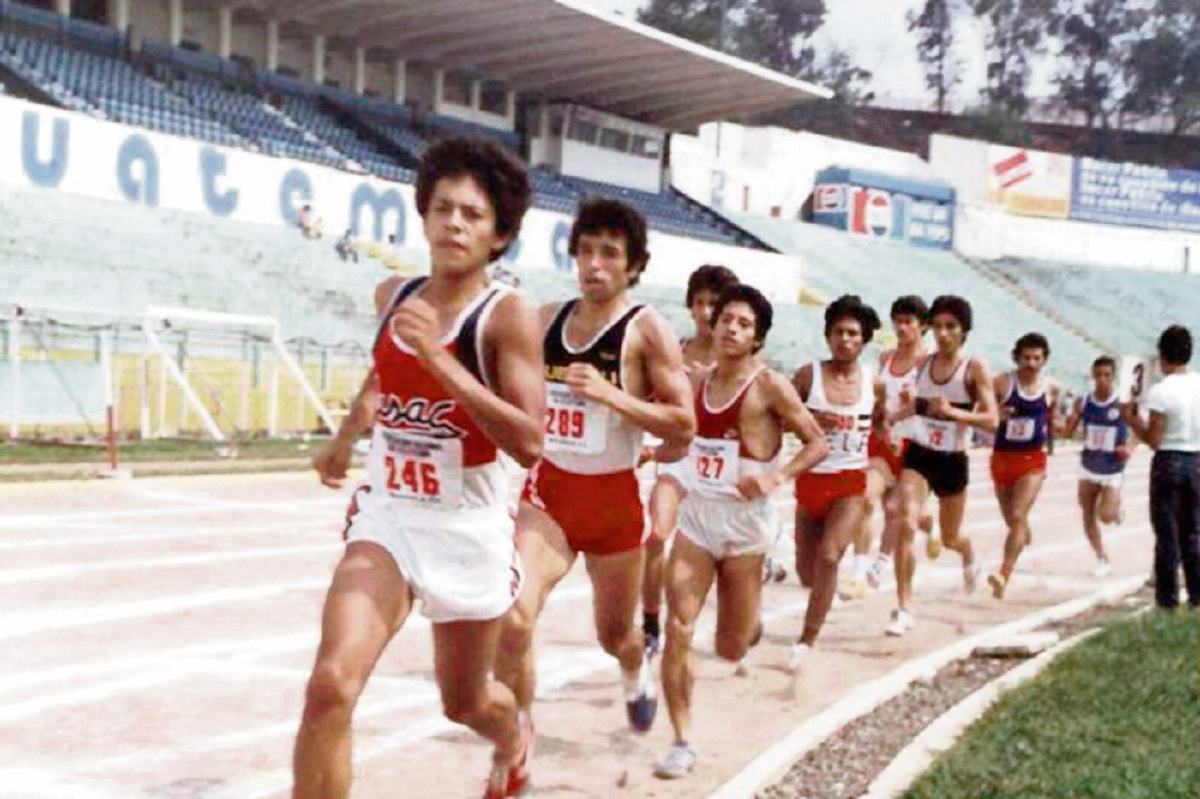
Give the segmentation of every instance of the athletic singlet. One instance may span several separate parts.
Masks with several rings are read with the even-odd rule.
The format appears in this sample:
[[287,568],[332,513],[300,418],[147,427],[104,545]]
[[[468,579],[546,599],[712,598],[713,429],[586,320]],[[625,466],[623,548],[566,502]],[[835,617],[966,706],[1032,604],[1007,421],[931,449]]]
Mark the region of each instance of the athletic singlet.
[[[916,399],[927,401],[935,396],[942,396],[955,408],[969,412],[975,404],[967,385],[966,374],[970,358],[964,355],[947,381],[938,384],[932,377],[932,365],[936,355],[929,355],[919,368],[915,384]],[[965,424],[933,416],[923,408],[926,412],[917,414],[921,423],[913,440],[926,448],[942,452],[964,452],[968,449],[969,438]]]
[[622,472],[635,468],[643,433],[639,427],[607,406],[574,395],[565,383],[566,368],[574,363],[587,363],[596,368],[604,378],[623,391],[625,386],[623,368],[629,325],[644,309],[645,305],[634,305],[604,328],[585,346],[575,349],[567,344],[565,334],[566,323],[579,300],[571,300],[563,305],[556,314],[547,331],[544,344],[546,395],[544,458],[563,471],[589,475]]
[[860,364],[860,393],[856,402],[846,405],[834,405],[827,399],[823,384],[823,370],[821,361],[815,361],[811,364],[813,377],[806,405],[822,425],[830,450],[827,457],[809,471],[819,474],[865,470],[868,465],[868,443],[871,430],[874,405],[873,370],[868,364]]
[[768,473],[774,469],[779,449],[766,461],[753,458],[747,450],[741,437],[740,414],[744,399],[750,387],[766,367],[760,365],[745,381],[726,404],[718,408],[711,407],[707,396],[710,377],[705,378],[695,392],[694,407],[697,420],[697,432],[690,445],[688,454],[690,490],[707,497],[742,498],[736,488],[737,482],[743,477]]
[[1044,447],[1048,438],[1050,413],[1049,397],[1044,380],[1039,383],[1037,394],[1030,396],[1021,392],[1016,373],[1012,371],[1009,382],[1009,391],[1000,406],[1011,410],[1010,418],[1000,423],[995,438],[994,451],[1022,452],[1035,451]]
[[[684,360],[685,370],[691,371],[694,370],[700,373],[708,373],[715,369],[716,365],[716,360],[706,363],[701,363],[697,361],[687,361],[685,353]],[[686,353],[686,347],[694,337],[685,337],[680,340],[680,347],[682,352]]]
[[[915,389],[916,379],[920,366],[920,360],[907,371],[898,375],[892,370],[897,351],[892,350],[887,355],[882,365],[881,376],[885,394],[885,409],[888,414],[895,414],[902,405],[901,394],[906,388],[911,395]],[[915,431],[920,425],[920,419],[914,416],[900,421],[891,426],[892,437],[897,440],[905,440],[915,438]]]
[[[456,510],[506,506],[508,482],[495,445],[409,347],[390,328],[392,312],[427,281],[425,277],[402,282],[383,314],[373,347],[374,367],[379,377],[383,403],[374,423],[368,469],[371,490],[405,504],[407,518]],[[461,311],[440,344],[486,386],[490,384],[483,366],[481,341],[488,316],[501,298],[511,291],[510,287],[492,284]]]
[[1128,435],[1128,427],[1121,414],[1118,404],[1118,396],[1115,392],[1106,402],[1100,403],[1091,393],[1086,396],[1081,413],[1081,423],[1084,429],[1084,441],[1081,456],[1081,465],[1092,474],[1105,475],[1117,474],[1125,470],[1125,462],[1118,458],[1115,453],[1117,447],[1126,443]]

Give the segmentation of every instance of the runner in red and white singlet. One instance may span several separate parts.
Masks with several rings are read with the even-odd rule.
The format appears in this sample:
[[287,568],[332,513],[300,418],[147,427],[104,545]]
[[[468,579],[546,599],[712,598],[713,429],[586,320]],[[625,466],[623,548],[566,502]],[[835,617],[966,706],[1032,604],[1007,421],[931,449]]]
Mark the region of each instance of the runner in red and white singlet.
[[635,620],[640,598],[645,536],[648,531],[635,472],[644,431],[671,444],[686,445],[694,434],[695,420],[680,348],[666,320],[651,308],[633,304],[628,295],[649,260],[645,220],[633,207],[613,200],[591,200],[582,204],[571,232],[569,250],[576,261],[581,298],[543,308],[546,389],[545,454],[528,475],[517,520],[519,550],[527,575],[520,597],[505,621],[496,675],[514,690],[520,708],[530,709],[535,691],[533,636],[536,620],[548,596],[582,553],[593,585],[594,617],[601,647],[620,662],[629,723],[636,732],[650,729],[658,704],[642,630]]
[[[749,285],[727,287],[717,300],[714,312],[717,364],[707,376],[694,376],[697,431],[686,456],[688,491],[680,507],[679,532],[671,551],[667,572],[669,614],[662,666],[663,685],[675,737],[673,745],[654,773],[664,779],[681,778],[693,769],[697,756],[688,743],[694,678],[692,646],[696,620],[714,583],[717,587],[716,655],[738,663],[761,634],[760,612],[763,560],[778,535],[779,523],[773,492],[824,457],[827,450],[823,435],[786,378],[766,368],[757,354],[771,326],[773,311],[768,299]],[[804,446],[784,465],[778,462],[784,432],[796,433]]]
[[[685,482],[686,458],[673,462],[657,462],[656,479],[649,498],[649,513],[653,533],[646,541],[642,593],[643,629],[648,651],[652,654],[658,653],[660,636],[659,612],[663,595],[664,548],[675,531],[679,506],[686,491]],[[736,275],[725,266],[705,265],[698,268],[689,276],[685,300],[694,324],[694,335],[681,341],[685,368],[691,376],[707,374],[715,365],[716,351],[711,320],[716,299],[725,288],[738,282]]]
[[[869,589],[878,589],[886,574],[890,573],[899,521],[899,503],[896,488],[902,465],[903,452],[920,421],[914,417],[885,426],[881,432],[873,432],[868,445],[870,467],[867,473],[867,507],[862,524],[854,540],[854,568],[852,576],[840,595],[848,599],[862,598]],[[908,295],[896,298],[889,311],[896,342],[895,348],[882,353],[879,363],[879,377],[884,388],[886,414],[895,415],[901,409],[903,396],[912,394],[918,370],[926,355],[923,338],[928,325],[926,304],[919,296]],[[876,507],[883,508],[884,522],[877,556],[872,563],[869,557],[872,538],[872,524]],[[927,550],[931,558],[936,558],[940,551],[940,542],[930,516],[922,517],[922,528],[928,533]]]
[[865,493],[868,462],[868,441],[873,427],[879,427],[882,420],[882,388],[877,382],[871,365],[860,363],[860,354],[881,324],[876,312],[855,296],[845,294],[825,309],[825,334],[832,358],[804,365],[792,378],[797,391],[823,431],[828,444],[828,456],[795,481],[796,513],[795,517],[796,567],[802,585],[811,589],[802,634],[790,652],[789,669],[799,674],[817,638],[836,594],[839,562],[861,524],[866,507]]
[[435,675],[446,716],[492,741],[496,749],[484,799],[501,799],[527,790],[532,730],[507,687],[490,677],[502,617],[514,603],[523,579],[506,502],[507,482],[497,453],[505,451],[521,465],[532,465],[541,454],[544,398],[536,309],[515,291],[489,283],[487,268],[517,236],[531,193],[523,166],[497,144],[477,137],[453,137],[430,147],[417,170],[416,201],[431,251],[430,278],[385,281],[375,293],[379,320],[372,370],[335,438],[314,460],[323,482],[337,487],[345,477],[353,440],[370,428],[369,484],[355,492],[347,518],[345,553],[334,574],[322,615],[322,638],[307,689],[305,707],[295,749],[294,799],[347,797],[350,779],[350,723],[354,705],[383,649],[419,601],[433,628]]

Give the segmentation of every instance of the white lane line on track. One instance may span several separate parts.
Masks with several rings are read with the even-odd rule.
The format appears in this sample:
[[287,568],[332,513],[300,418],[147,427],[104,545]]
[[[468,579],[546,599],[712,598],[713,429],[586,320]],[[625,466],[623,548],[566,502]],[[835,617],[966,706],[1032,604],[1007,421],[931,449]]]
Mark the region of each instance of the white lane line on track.
[[43,530],[37,530],[19,533],[25,538],[8,541],[0,540],[0,551],[21,550],[146,542],[201,538],[226,535],[233,536],[251,536],[260,534],[315,533],[325,532],[336,537],[341,526],[337,518],[332,517],[328,519],[252,525],[208,526],[188,529],[182,527],[169,531],[112,534],[116,526],[106,526],[100,529],[109,531],[87,536],[58,537]]
[[182,507],[175,505],[158,508],[138,508],[72,512],[68,513],[8,514],[0,516],[0,527],[51,525],[61,522],[82,521],[93,519],[106,521],[119,519],[179,515],[191,515],[208,512],[222,512],[232,510],[265,510],[277,513],[294,513],[298,515],[309,515],[313,507],[345,508],[349,495],[340,495],[335,498],[328,498],[288,501],[247,503],[213,503]]
[[[465,729],[439,715],[432,715],[389,734],[377,737],[356,736],[353,761],[356,765],[372,757],[448,732],[457,732]],[[594,646],[588,653],[577,655],[573,663],[556,674],[543,675],[539,666],[538,695],[543,697],[606,669],[617,670],[614,659]],[[212,799],[261,799],[287,790],[292,784],[291,768],[281,768],[270,772],[263,773],[228,787],[216,794]],[[783,616],[793,615],[803,610],[805,603],[791,603],[776,607],[764,607],[762,617],[764,622]],[[713,634],[715,622],[710,620],[697,628],[696,638],[707,638]]]
[[6,571],[0,571],[0,586],[60,578],[75,577],[86,574],[137,569],[183,567],[188,566],[225,563],[263,558],[323,553],[332,554],[342,551],[343,545],[339,544],[316,544],[288,547],[276,547],[257,549],[239,549],[227,551],[190,554],[156,558],[140,558],[120,560],[99,560],[87,563],[63,564],[52,566]]
[[94,624],[160,615],[207,606],[267,598],[293,592],[324,590],[328,587],[328,579],[262,585],[245,588],[229,588],[192,594],[178,595],[92,607],[75,607],[0,617],[0,641],[48,631],[90,626]]
[[[135,674],[57,693],[42,692],[36,699],[0,705],[0,723],[14,721],[55,708],[79,705],[200,675],[233,677],[307,679],[308,671],[289,669],[273,669],[251,665],[258,658],[307,649],[316,651],[318,639],[315,631],[307,634],[282,636],[238,642],[220,642],[83,665],[62,667],[47,671],[25,672],[0,677],[0,693],[65,681],[77,682],[85,677],[96,677],[130,671]],[[592,595],[589,586],[573,586],[555,594],[561,603]],[[406,629],[423,630],[430,626],[427,618],[414,614],[405,625]],[[384,678],[380,684],[409,678]],[[224,655],[223,661],[211,660]]]
[[[202,755],[261,742],[272,737],[295,735],[300,721],[298,715],[294,718],[249,729],[239,730],[171,746],[140,750],[113,757],[97,758],[69,764],[70,772],[92,774],[171,761],[190,756]],[[537,662],[540,689],[553,691],[578,680],[581,666],[587,666],[583,678],[614,662],[611,657],[594,648],[585,650],[577,646],[545,647]],[[397,696],[385,699],[369,695],[377,680],[373,676],[353,716],[358,721],[435,705],[441,701],[435,682],[427,680]],[[384,685],[398,680],[394,677],[382,680],[379,684]],[[361,736],[356,736],[355,749],[359,749]],[[240,793],[237,799],[246,799]]]
[[12,691],[28,689],[64,681],[75,681],[128,671],[140,671],[149,670],[169,661],[216,657],[248,658],[289,652],[306,648],[315,649],[318,641],[318,632],[315,626],[312,631],[300,634],[279,635],[265,638],[230,640],[199,644],[102,661],[0,675],[0,694]]

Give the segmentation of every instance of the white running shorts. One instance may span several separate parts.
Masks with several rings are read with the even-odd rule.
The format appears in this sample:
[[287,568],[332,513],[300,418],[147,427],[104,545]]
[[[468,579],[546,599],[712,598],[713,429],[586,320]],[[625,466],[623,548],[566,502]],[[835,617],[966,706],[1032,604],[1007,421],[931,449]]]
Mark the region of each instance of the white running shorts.
[[514,542],[515,523],[506,505],[480,509],[447,511],[415,511],[388,497],[380,497],[363,486],[355,492],[347,515],[346,542],[368,541],[383,547],[391,556],[416,597],[422,604],[421,612],[433,623],[494,619],[504,615],[511,607],[520,591],[524,576]]
[[1119,490],[1123,487],[1125,475],[1123,471],[1107,475],[1094,473],[1080,465],[1079,476],[1079,480],[1083,482],[1090,482],[1105,488],[1113,487]]
[[683,535],[707,551],[718,561],[731,557],[764,554],[773,547],[780,534],[780,522],[774,499],[767,497],[748,502],[736,499],[706,497],[693,492],[687,495],[680,506],[678,528]]

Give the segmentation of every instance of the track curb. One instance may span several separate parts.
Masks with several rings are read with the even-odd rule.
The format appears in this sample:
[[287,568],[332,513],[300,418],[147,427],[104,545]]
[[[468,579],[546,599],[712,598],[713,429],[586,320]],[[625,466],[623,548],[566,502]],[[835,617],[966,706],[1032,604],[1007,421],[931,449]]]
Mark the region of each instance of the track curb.
[[709,795],[709,799],[753,799],[757,792],[781,778],[795,761],[850,721],[868,713],[884,702],[900,694],[915,680],[931,677],[949,663],[969,656],[976,647],[995,638],[1029,631],[1045,624],[1076,616],[1098,605],[1112,602],[1135,591],[1143,585],[1144,576],[1121,579],[1083,597],[1068,601],[982,631],[905,664],[863,686],[825,710],[805,721],[749,763],[738,773]]

